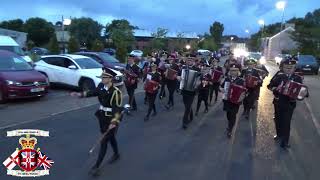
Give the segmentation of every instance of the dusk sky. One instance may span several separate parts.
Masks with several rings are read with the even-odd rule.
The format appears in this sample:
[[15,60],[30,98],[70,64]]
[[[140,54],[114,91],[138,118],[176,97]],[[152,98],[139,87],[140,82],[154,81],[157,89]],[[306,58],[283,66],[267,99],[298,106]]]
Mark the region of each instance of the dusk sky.
[[[257,21],[264,18],[266,24],[269,24],[281,21],[282,12],[274,7],[277,0],[184,0],[180,1],[176,0],[85,0],[17,0],[2,0],[0,7],[0,21],[20,18],[24,20],[30,17],[41,17],[53,22],[60,20],[62,14],[66,17],[91,17],[104,25],[114,19],[127,19],[132,24],[146,30],[153,31],[158,27],[168,28],[171,31],[176,31],[192,33],[201,33],[208,32],[209,26],[215,21],[219,21],[223,23],[225,27],[224,34],[235,34],[241,36],[249,36],[245,32],[246,28],[252,33],[257,31],[259,28]],[[303,17],[306,13],[314,10],[320,7],[320,0],[287,0],[287,6],[285,10],[285,19],[289,19],[293,17]]]

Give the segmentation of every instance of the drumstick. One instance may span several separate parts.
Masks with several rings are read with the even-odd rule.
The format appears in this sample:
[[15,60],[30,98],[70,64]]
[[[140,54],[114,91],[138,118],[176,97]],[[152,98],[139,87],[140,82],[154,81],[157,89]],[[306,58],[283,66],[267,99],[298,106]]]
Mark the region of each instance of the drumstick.
[[98,145],[99,143],[100,145],[100,143],[110,131],[112,129],[109,129],[104,133],[102,135],[98,140],[89,151],[89,154],[93,154],[92,153]]

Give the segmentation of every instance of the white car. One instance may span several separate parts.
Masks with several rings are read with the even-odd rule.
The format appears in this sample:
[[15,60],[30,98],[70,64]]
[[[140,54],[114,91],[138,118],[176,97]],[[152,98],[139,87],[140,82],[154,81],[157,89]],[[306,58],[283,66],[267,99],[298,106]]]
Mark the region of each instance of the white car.
[[[80,55],[73,55],[66,54],[62,55],[54,55],[42,56],[40,60],[35,63],[35,69],[48,77],[50,83],[54,83],[67,85],[71,86],[78,87],[83,90],[88,90],[93,89],[98,86],[102,79],[97,76],[100,76],[102,72],[102,65],[98,63],[94,60],[88,57]],[[117,75],[115,78],[115,86],[119,86],[123,84],[123,75],[118,71],[112,69]]]
[[142,57],[143,53],[141,50],[134,50],[129,54],[131,55],[139,57]]

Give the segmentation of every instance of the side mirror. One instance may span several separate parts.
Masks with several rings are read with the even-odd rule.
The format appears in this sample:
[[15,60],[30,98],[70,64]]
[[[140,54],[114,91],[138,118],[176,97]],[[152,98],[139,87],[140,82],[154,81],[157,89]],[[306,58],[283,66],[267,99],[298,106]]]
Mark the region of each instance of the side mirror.
[[68,66],[69,69],[76,70],[78,68],[74,65],[72,65]]

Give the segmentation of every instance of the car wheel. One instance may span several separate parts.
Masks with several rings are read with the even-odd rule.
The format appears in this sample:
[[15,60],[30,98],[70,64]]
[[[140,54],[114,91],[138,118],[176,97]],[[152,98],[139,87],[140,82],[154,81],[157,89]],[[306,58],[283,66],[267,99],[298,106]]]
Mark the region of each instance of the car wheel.
[[3,93],[2,92],[1,88],[0,90],[0,104],[2,104],[6,103],[6,100]]
[[319,71],[317,69],[315,72],[315,75],[318,75],[319,73]]
[[95,89],[95,85],[93,81],[90,79],[86,79],[82,81],[81,86],[80,86],[82,91],[87,91]]

